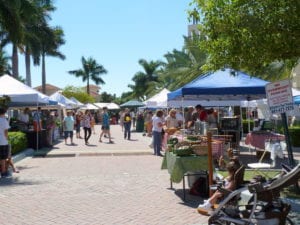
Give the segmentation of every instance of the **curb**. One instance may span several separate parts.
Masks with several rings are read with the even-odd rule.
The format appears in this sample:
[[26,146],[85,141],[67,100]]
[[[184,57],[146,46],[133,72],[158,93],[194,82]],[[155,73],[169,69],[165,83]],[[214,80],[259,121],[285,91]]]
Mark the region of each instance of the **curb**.
[[27,157],[32,157],[34,153],[34,150],[30,148],[29,149],[25,149],[25,150],[13,156],[12,157],[13,162],[16,163],[22,160]]

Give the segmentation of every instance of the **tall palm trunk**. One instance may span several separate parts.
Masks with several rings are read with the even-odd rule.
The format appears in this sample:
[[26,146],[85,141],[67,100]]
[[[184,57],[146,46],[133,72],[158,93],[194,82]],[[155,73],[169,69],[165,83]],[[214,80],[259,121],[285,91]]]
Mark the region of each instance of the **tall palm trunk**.
[[26,84],[31,87],[31,70],[30,61],[31,63],[30,57],[30,53],[28,49],[28,47],[26,47],[25,54],[25,59],[26,75]]
[[16,45],[14,44],[13,43],[12,54],[12,74],[14,78],[18,78],[19,77],[18,62],[18,50]]
[[89,81],[89,77],[87,80],[87,93],[89,96],[90,92]]
[[45,53],[43,53],[42,56],[42,93],[46,94],[46,76],[45,61]]

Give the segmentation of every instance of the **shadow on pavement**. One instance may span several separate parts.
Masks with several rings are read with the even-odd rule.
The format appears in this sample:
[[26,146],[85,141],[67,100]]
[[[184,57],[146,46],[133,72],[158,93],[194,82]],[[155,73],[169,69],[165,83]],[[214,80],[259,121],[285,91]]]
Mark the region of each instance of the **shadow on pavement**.
[[35,185],[40,184],[43,182],[37,181],[23,180],[19,180],[19,179],[17,176],[16,178],[12,176],[10,176],[6,178],[1,178],[0,181],[0,187],[3,186],[9,186],[26,185]]

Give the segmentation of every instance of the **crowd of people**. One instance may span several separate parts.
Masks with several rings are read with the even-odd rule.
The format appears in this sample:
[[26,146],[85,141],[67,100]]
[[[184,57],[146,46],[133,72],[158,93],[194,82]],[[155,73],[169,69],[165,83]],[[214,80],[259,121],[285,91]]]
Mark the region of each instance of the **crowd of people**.
[[[131,140],[131,132],[133,128],[137,126],[137,123],[142,121],[144,129],[144,135],[152,138],[152,146],[154,155],[161,156],[165,130],[171,128],[189,128],[194,126],[196,120],[205,121],[212,127],[217,127],[217,113],[212,109],[207,110],[200,105],[193,107],[186,107],[183,112],[181,109],[161,110],[153,111],[149,109],[137,112],[133,109],[123,109],[118,112],[110,113],[105,106],[102,110],[94,111],[89,110],[81,111],[67,110],[65,115],[58,115],[57,111],[43,110],[39,107],[35,110],[31,111],[27,107],[18,114],[18,120],[27,126],[31,123],[35,131],[39,131],[43,129],[47,131],[47,146],[52,146],[56,136],[63,136],[66,145],[75,145],[74,136],[78,139],[83,139],[85,144],[90,145],[89,141],[92,134],[96,134],[95,129],[95,124],[101,124],[101,131],[99,135],[99,142],[103,142],[103,137],[107,138],[109,144],[113,144],[110,128],[111,123],[120,125],[125,140]],[[1,159],[4,158],[9,162],[9,158],[5,151],[1,149]],[[5,144],[4,132],[0,141],[0,146]],[[12,170],[17,171],[14,167],[11,162]],[[3,167],[1,162],[1,171],[5,171]]]
[[154,155],[161,156],[161,152],[164,144],[163,142],[166,138],[165,130],[172,128],[176,128],[177,129],[181,128],[186,129],[192,128],[195,124],[196,121],[206,122],[208,124],[208,128],[217,128],[218,124],[217,125],[218,117],[217,119],[218,114],[213,108],[207,109],[200,105],[196,105],[195,107],[188,107],[184,109],[184,111],[177,109],[170,109],[169,111],[165,110],[158,110],[153,114],[152,110],[147,110],[144,112],[145,124],[145,135],[152,137],[152,142],[150,145],[154,150]]

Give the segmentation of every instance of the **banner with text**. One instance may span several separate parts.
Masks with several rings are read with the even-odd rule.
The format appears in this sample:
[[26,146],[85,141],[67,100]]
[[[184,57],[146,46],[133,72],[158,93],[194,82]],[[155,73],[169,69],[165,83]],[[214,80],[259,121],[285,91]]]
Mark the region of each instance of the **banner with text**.
[[292,96],[291,81],[289,80],[284,80],[276,82],[270,83],[266,85],[266,93],[269,107],[272,114],[276,114],[283,113],[285,112],[294,110],[293,95]]

